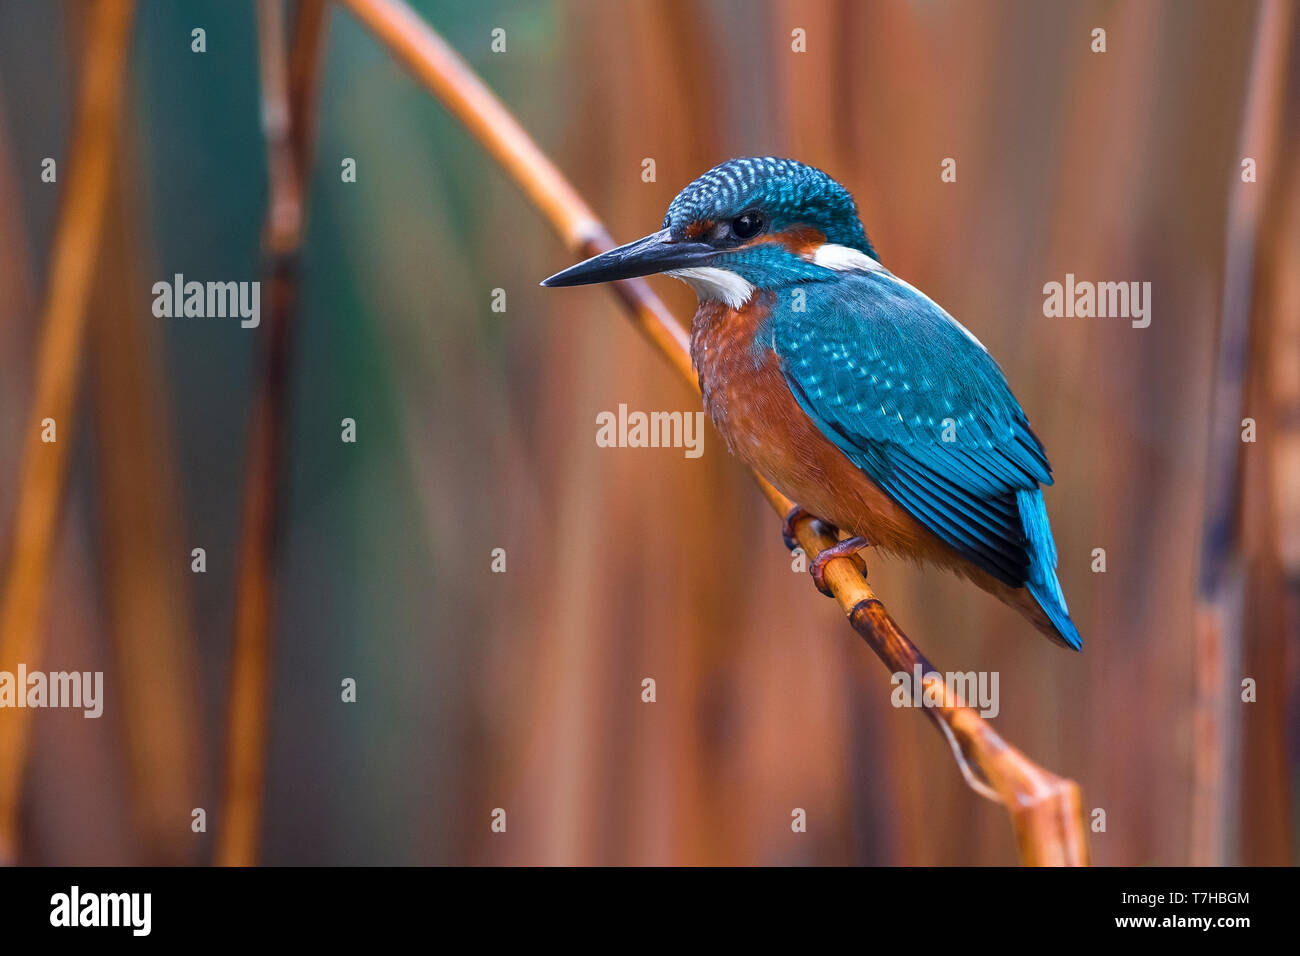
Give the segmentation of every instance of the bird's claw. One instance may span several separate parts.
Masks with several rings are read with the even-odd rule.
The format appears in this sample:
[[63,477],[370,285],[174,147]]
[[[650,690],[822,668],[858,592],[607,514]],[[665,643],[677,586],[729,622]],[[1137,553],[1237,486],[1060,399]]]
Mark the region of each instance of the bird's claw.
[[[809,570],[815,585],[820,592],[829,597],[834,596],[825,581],[825,571],[827,564],[831,561],[839,558],[850,557],[871,544],[865,537],[855,536],[839,542],[831,547],[823,550],[810,563]],[[863,572],[865,578],[866,574],[865,568]]]
[[782,535],[784,543],[788,550],[793,551],[800,546],[795,536],[795,523],[810,513],[802,507],[796,505],[785,515],[782,525]]
[[800,547],[795,532],[795,524],[806,517],[812,517],[817,520],[808,510],[797,505],[788,512],[783,520],[782,529],[783,540],[788,550],[793,551]]

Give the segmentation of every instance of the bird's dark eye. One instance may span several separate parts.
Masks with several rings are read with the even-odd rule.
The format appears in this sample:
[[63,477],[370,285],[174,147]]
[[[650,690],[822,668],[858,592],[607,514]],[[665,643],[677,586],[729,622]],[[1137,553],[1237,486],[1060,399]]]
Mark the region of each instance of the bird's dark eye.
[[764,227],[764,222],[762,216],[754,211],[740,215],[731,221],[731,233],[737,238],[744,240],[752,238],[760,233]]

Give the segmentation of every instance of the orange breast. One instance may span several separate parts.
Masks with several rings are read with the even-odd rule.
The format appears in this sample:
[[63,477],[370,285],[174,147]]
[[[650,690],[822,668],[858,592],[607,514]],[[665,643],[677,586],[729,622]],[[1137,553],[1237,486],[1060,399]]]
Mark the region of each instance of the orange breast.
[[813,514],[836,525],[844,534],[865,536],[877,548],[954,571],[1020,611],[1044,633],[1056,640],[1054,627],[1027,589],[1007,586],[962,557],[884,493],[830,441],[800,407],[787,386],[770,343],[755,343],[755,336],[771,307],[772,293],[757,293],[743,309],[733,310],[713,301],[700,304],[692,328],[692,357],[700,379],[705,407],[732,453],[759,471],[787,496]]
[[759,292],[742,309],[731,309],[718,302],[701,302],[692,326],[692,357],[699,376],[706,410],[732,453],[755,468],[794,501],[848,533],[866,536],[873,544],[898,553],[956,568],[963,562],[959,556],[883,492],[830,441],[799,406],[780,372],[777,356],[769,343],[755,343],[755,336],[771,307],[771,293]]

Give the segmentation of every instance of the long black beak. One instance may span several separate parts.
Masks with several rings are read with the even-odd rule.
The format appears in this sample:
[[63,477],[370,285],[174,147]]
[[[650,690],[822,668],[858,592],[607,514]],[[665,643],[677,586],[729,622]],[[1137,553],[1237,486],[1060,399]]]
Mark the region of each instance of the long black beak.
[[572,286],[638,277],[701,264],[718,251],[706,243],[688,240],[676,241],[671,236],[668,229],[663,230],[581,262],[542,281],[541,285],[547,287]]

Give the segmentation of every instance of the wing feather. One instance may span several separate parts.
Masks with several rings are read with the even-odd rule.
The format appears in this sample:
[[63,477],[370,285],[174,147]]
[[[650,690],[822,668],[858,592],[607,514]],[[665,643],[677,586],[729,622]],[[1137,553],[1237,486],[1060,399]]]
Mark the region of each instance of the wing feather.
[[870,272],[804,286],[803,311],[784,305],[772,309],[771,327],[762,333],[779,355],[783,373],[799,404],[826,436],[890,496],[939,537],[996,578],[1014,587],[1027,583],[1034,558],[1016,495],[1052,482],[1047,456],[995,362],[976,340],[926,296],[886,272]]

